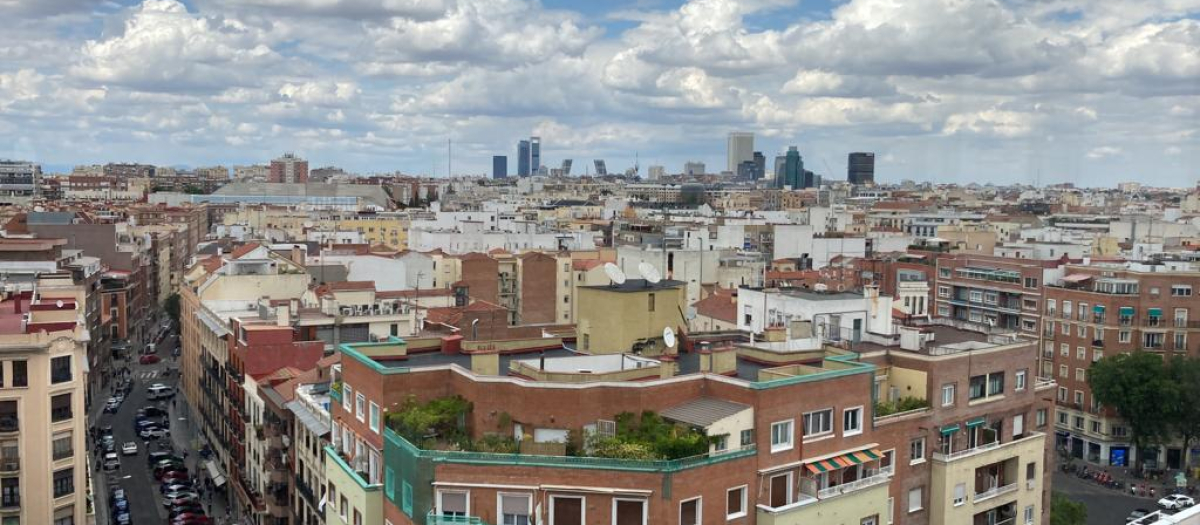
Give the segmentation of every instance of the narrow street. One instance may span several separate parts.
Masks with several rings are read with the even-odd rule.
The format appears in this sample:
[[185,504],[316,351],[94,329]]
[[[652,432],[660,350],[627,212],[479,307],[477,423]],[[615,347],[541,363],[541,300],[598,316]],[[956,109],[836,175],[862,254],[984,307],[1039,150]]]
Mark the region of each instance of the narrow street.
[[1053,475],[1053,491],[1062,493],[1073,500],[1082,503],[1087,507],[1087,525],[1123,525],[1127,516],[1135,509],[1158,510],[1156,502],[1163,494],[1158,494],[1153,498],[1132,496],[1127,490],[1120,490],[1104,487],[1089,480],[1081,479],[1074,475],[1056,471]]

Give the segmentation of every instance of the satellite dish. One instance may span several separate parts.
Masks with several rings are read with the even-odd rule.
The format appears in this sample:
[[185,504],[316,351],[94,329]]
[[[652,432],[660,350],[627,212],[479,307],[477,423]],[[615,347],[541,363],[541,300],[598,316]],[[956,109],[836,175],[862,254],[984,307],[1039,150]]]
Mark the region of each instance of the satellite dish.
[[675,347],[676,341],[676,336],[673,330],[668,326],[663,329],[663,340],[666,347],[671,348]]
[[55,302],[57,308],[62,308],[64,304],[65,303],[61,300],[57,300],[56,303]]
[[689,306],[686,310],[685,318],[690,321],[690,320],[694,320],[697,316],[697,308]]
[[651,284],[655,284],[661,281],[661,275],[657,269],[651,264],[646,262],[639,263],[639,270],[644,279]]
[[616,265],[612,263],[606,263],[604,266],[604,270],[606,274],[612,282],[613,284],[618,286],[625,283],[626,279],[625,273]]

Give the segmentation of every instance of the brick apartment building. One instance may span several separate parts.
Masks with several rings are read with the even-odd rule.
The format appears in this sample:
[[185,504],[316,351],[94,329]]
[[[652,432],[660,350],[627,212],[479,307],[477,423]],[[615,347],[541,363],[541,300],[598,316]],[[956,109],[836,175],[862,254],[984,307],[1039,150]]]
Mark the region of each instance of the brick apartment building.
[[[1200,305],[1195,294],[1200,293],[1200,270],[1195,262],[1165,260],[1146,263],[1114,263],[1066,264],[1061,278],[1047,284],[1045,289],[1044,326],[1041,376],[1057,380],[1057,446],[1076,458],[1103,465],[1131,466],[1137,453],[1129,441],[1129,429],[1113,412],[1100,406],[1088,388],[1087,375],[1090,364],[1108,355],[1138,351],[1152,352],[1167,357],[1174,355],[1196,355],[1200,350]],[[1161,468],[1178,469],[1188,464],[1181,446],[1169,443],[1164,450],[1142,451],[1144,459]]]
[[995,327],[1002,330],[1015,330],[1034,338],[1038,335],[1043,283],[1056,273],[1055,269],[1062,264],[1059,260],[1049,261],[1027,260],[965,254],[940,255],[936,260],[936,271],[933,315],[966,323]]
[[[696,346],[698,351],[649,357],[629,354],[583,355],[564,347],[546,349],[544,338],[506,344],[415,349],[425,342],[399,340],[341,345],[341,363],[333,369],[332,443],[326,450],[326,522],[412,524],[475,523],[616,524],[620,525],[725,523],[768,524],[836,523],[853,524],[943,524],[1048,523],[1049,473],[1045,431],[1050,427],[1053,382],[1035,382],[1036,340],[974,332],[935,322],[923,327],[901,327],[892,335],[864,333],[860,343],[786,339],[783,330],[771,327],[756,342]],[[611,436],[622,413],[638,413],[655,412],[671,423],[704,433],[709,439],[705,454],[673,459],[621,459],[589,455],[589,436]],[[469,403],[458,419],[471,442],[500,442],[511,448],[501,453],[458,449],[427,435],[414,442],[399,433],[392,418],[419,403],[458,397]],[[628,309],[644,308],[645,294],[610,294],[629,298]],[[891,413],[903,398],[914,398],[911,410]]]

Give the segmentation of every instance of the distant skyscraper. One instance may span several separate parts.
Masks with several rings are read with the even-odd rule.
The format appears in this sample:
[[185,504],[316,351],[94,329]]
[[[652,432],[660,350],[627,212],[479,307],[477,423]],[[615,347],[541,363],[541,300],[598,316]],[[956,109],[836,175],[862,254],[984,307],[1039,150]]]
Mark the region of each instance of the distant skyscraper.
[[727,170],[736,174],[739,166],[742,162],[753,160],[754,142],[754,134],[749,132],[732,132],[728,134],[727,143]]
[[573,161],[572,159],[563,159],[561,167],[561,171],[563,176],[570,176],[571,172]]
[[530,162],[530,142],[527,140],[521,140],[518,144],[517,156],[518,162],[518,169],[517,174],[521,177],[525,177],[531,175]]
[[753,154],[753,160],[755,167],[754,176],[753,180],[762,180],[765,176],[765,156],[759,151],[755,151]]
[[848,173],[847,180],[852,184],[858,185],[874,183],[874,153],[870,152],[855,152],[848,155]]
[[781,188],[785,185],[785,174],[786,156],[782,155],[775,156],[774,169],[774,186]]
[[687,161],[684,166],[684,174],[687,176],[697,176],[705,174],[706,167],[704,163],[699,161]]
[[806,181],[804,176],[805,172],[802,159],[796,146],[790,146],[785,156],[784,177],[784,186],[790,186],[792,190],[808,187],[804,185]]
[[648,167],[647,173],[650,180],[657,180],[663,178],[665,175],[665,167],[660,165],[652,165]]
[[598,176],[606,176],[607,174],[606,162],[602,159],[594,159],[594,164],[597,177]]
[[507,170],[508,168],[507,161],[507,157],[502,155],[497,155],[493,157],[492,179],[502,179],[507,178],[508,174]]
[[268,182],[277,183],[305,183],[308,179],[308,163],[306,160],[299,158],[292,153],[286,153],[282,157],[272,160],[269,167]]
[[530,137],[530,165],[533,173],[540,173],[541,166],[540,145],[540,137]]

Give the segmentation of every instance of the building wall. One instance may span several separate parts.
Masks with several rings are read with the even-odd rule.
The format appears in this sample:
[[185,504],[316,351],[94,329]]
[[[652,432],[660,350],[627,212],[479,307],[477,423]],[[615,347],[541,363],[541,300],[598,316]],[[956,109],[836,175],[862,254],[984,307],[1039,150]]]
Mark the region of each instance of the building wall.
[[[661,340],[664,328],[669,327],[674,329],[687,324],[680,312],[686,305],[685,287],[677,286],[671,288],[655,288],[651,291],[621,292],[609,291],[602,287],[580,288],[577,298],[580,304],[577,322],[577,343],[580,349],[586,352],[607,354],[631,352],[635,342],[646,340],[653,344],[645,350],[651,356],[665,351]],[[650,309],[650,296],[653,296],[654,308]]]
[[559,266],[556,258],[539,252],[532,252],[520,256],[517,263],[518,297],[519,312],[518,317],[518,324],[546,324],[555,323],[561,300],[558,295],[558,285]]
[[469,290],[469,294],[472,299],[480,300],[495,304],[500,304],[499,291],[499,263],[493,258],[483,254],[473,253],[460,257],[461,273],[461,281]]

